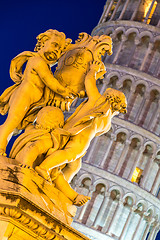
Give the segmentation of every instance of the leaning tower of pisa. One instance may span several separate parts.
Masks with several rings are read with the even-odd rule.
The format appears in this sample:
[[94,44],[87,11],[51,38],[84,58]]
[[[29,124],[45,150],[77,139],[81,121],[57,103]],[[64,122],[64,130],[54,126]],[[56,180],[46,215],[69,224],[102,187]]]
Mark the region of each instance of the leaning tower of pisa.
[[104,56],[104,61],[107,71],[103,80],[98,82],[98,86],[101,93],[108,87],[120,90],[124,92],[128,101],[128,111],[126,115],[115,117],[112,122],[112,130],[105,135],[94,139],[86,155],[83,159],[83,166],[73,183],[79,192],[92,196],[91,200],[83,207],[78,210],[73,226],[92,239],[97,240],[155,240],[160,227],[160,133],[160,28],[160,0],[107,0],[103,13],[98,24],[93,30],[92,35],[99,35],[103,34],[110,35],[113,40],[113,56]]

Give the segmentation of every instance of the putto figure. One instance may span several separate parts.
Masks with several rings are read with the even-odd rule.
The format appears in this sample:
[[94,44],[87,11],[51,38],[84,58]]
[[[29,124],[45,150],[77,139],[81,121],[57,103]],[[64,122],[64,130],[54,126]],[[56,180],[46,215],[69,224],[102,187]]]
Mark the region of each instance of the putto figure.
[[[63,148],[70,136],[70,133],[62,129],[64,122],[64,116],[62,111],[58,108],[50,106],[45,106],[47,107],[42,108],[37,115],[36,121],[34,125],[30,125],[25,131],[25,133],[21,134],[15,142],[10,153],[10,157],[17,160],[20,164],[20,166],[25,167],[27,165],[34,168],[38,164],[43,161],[44,157],[48,154],[50,149],[55,151],[60,148]],[[65,165],[60,168],[55,168],[51,176],[50,182],[54,183],[55,187],[59,190],[71,200],[75,206],[81,206],[87,202],[91,198],[80,194],[73,190],[66,179],[65,174],[63,171],[64,169],[68,176]]]
[[[8,111],[8,116],[4,124],[0,128],[0,154],[5,156],[6,145],[12,134],[18,130],[26,128],[27,125],[33,122],[36,117],[38,112],[42,107],[47,105],[59,107],[64,111],[69,109],[70,105],[76,97],[85,97],[85,84],[84,84],[86,75],[89,70],[89,64],[94,61],[102,61],[100,57],[106,53],[111,54],[112,52],[112,41],[110,37],[104,35],[92,37],[86,33],[81,33],[75,44],[70,44],[71,39],[66,39],[64,34],[54,30],[49,30],[37,36],[38,42],[35,49],[36,53],[30,52],[23,52],[11,61],[10,75],[12,80],[16,82],[16,84],[7,89],[0,97],[0,113],[5,115]],[[105,74],[105,66],[101,63],[101,68],[99,72],[96,76],[97,79]],[[51,71],[50,67],[57,62],[57,61],[60,58],[54,77]],[[23,65],[27,60],[27,64],[24,72],[22,75],[22,69]],[[63,54],[62,58],[59,57]]]
[[[42,162],[39,167],[34,168],[40,175],[47,180],[52,181],[54,172],[59,166],[62,170],[66,180],[70,181],[79,170],[81,165],[81,159],[86,152],[92,139],[95,137],[108,132],[111,126],[111,119],[120,112],[125,114],[126,110],[126,98],[122,92],[112,89],[107,89],[103,95],[100,94],[96,86],[96,76],[101,68],[101,63],[96,61],[90,66],[90,70],[86,76],[85,81],[85,86],[89,100],[83,102],[65,123],[63,121],[63,114],[58,108],[56,114],[59,124],[55,128],[56,118],[50,116],[47,108],[43,108],[39,113],[36,122],[38,124],[43,115],[43,122],[41,119],[40,130],[32,126],[33,130],[29,129],[16,140],[10,153],[10,157],[30,166],[35,166]],[[54,128],[51,132],[50,129]],[[49,126],[52,125],[52,128]]]
[[[88,100],[84,101],[71,116],[66,122],[63,129],[70,132],[71,136],[66,144],[62,149],[51,152],[39,166],[35,168],[40,175],[47,180],[49,180],[53,169],[61,166],[64,164],[72,164],[72,168],[77,172],[79,169],[74,168],[74,164],[77,166],[81,166],[75,161],[79,161],[85,154],[89,146],[91,141],[95,136],[99,136],[109,131],[111,127],[111,119],[116,115],[120,113],[126,113],[127,102],[125,96],[122,92],[110,88],[105,91],[103,95],[100,94],[96,86],[96,75],[100,70],[101,66],[100,62],[95,61],[90,67],[90,70],[86,77],[85,82],[85,86],[88,98]],[[74,175],[72,172],[70,175]]]
[[[37,112],[38,107],[45,106],[51,98],[54,98],[54,93],[58,93],[65,98],[68,97],[72,97],[73,92],[69,89],[61,85],[53,75],[51,71],[50,67],[56,63],[62,54],[66,47],[71,41],[71,39],[66,39],[65,34],[56,30],[48,30],[37,37],[38,41],[35,50],[37,52],[23,52],[17,56],[11,61],[10,72],[11,79],[16,83],[12,86],[6,89],[0,98],[0,113],[4,115],[8,112],[8,116],[4,124],[0,128],[0,155],[5,155],[5,151],[7,143],[7,140],[12,134],[15,129],[21,129],[25,128],[28,123],[33,122]],[[26,67],[22,75],[22,68],[25,62],[27,62]],[[36,107],[36,113],[34,110]]]

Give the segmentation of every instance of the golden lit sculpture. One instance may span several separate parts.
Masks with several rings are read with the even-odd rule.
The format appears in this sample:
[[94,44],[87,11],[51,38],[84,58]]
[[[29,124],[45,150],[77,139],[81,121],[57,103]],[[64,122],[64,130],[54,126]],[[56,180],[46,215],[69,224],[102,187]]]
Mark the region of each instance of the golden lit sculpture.
[[[5,115],[8,111],[8,116],[4,124],[0,128],[0,155],[6,155],[5,152],[7,142],[16,130],[25,128],[28,124],[33,122],[40,108],[44,106],[49,105],[60,107],[63,111],[68,110],[74,98],[78,96],[83,98],[85,94],[85,85],[84,83],[86,74],[89,69],[89,63],[95,60],[101,61],[101,57],[106,52],[111,55],[112,51],[112,41],[110,37],[104,35],[91,37],[88,33],[80,33],[78,41],[74,44],[70,44],[71,40],[65,38],[65,35],[55,30],[49,30],[38,36],[38,42],[35,49],[36,53],[30,52],[23,52],[11,61],[10,75],[12,80],[16,82],[16,84],[5,90],[0,99],[0,113]],[[66,52],[59,61],[54,77],[51,71],[50,67],[57,62],[59,58],[66,50]],[[103,64],[101,64],[101,70],[97,75],[97,79],[105,74],[105,68]],[[23,65],[27,60],[27,64],[24,72],[22,75],[22,69]]]
[[[50,97],[50,91],[56,92],[60,94],[64,97],[68,97],[72,96],[71,90],[67,88],[62,86],[53,75],[50,68],[54,64],[55,64],[62,54],[65,48],[71,41],[71,39],[66,39],[65,34],[56,30],[49,30],[44,33],[40,34],[37,38],[38,42],[35,49],[36,52],[24,52],[20,54],[12,60],[10,68],[10,74],[11,78],[16,84],[6,89],[0,98],[0,113],[5,115],[8,111],[8,116],[4,124],[0,128],[0,154],[3,155],[6,147],[8,138],[16,128],[21,129],[25,127],[27,123],[23,123],[23,120],[30,121],[26,118],[35,107],[46,105]],[[22,69],[23,65],[27,60],[27,64],[23,74],[22,73]],[[35,116],[34,117],[31,122],[34,120]]]
[[[23,163],[33,166],[33,162],[36,166],[41,162],[40,166],[35,168],[37,172],[47,180],[51,181],[53,178],[54,172],[57,167],[63,168],[62,170],[66,180],[70,181],[75,174],[79,170],[81,158],[86,152],[92,139],[96,136],[98,136],[109,131],[112,117],[116,115],[120,112],[125,113],[126,111],[126,98],[122,92],[108,88],[103,95],[100,94],[96,86],[96,75],[100,70],[101,66],[100,62],[95,61],[90,67],[90,70],[86,76],[85,81],[85,86],[89,100],[83,102],[66,122],[63,128],[58,128],[62,126],[62,119],[60,125],[59,125],[54,129],[49,133],[46,131],[50,131],[47,122],[45,129],[42,130],[42,124],[39,130],[32,126],[32,129],[26,130],[26,133],[22,134],[16,141],[10,153],[10,157],[20,161],[23,159]],[[37,159],[38,156],[46,153],[45,159]],[[37,117],[37,124],[39,121],[39,117]],[[59,120],[61,118],[57,113]],[[43,115],[47,117],[47,114]]]
[[99,136],[109,131],[111,127],[111,121],[112,117],[116,115],[120,112],[122,113],[126,113],[126,108],[127,104],[125,96],[122,92],[110,88],[105,91],[103,95],[100,94],[96,86],[96,73],[100,71],[101,63],[96,61],[90,66],[90,70],[86,77],[85,82],[85,86],[88,97],[88,100],[82,103],[66,122],[63,128],[72,134],[68,141],[66,145],[62,149],[55,151],[48,156],[45,159],[39,166],[35,168],[38,173],[47,180],[49,180],[51,175],[54,168],[62,166],[64,164],[73,164],[83,156],[88,148],[91,141],[95,136]]
[[[12,148],[10,155],[11,158],[15,158],[18,161],[22,163],[21,167],[25,164],[32,167],[42,161],[44,157],[47,153],[49,149],[54,147],[54,151],[55,151],[64,145],[67,141],[70,135],[67,131],[63,130],[62,128],[64,124],[64,116],[62,111],[58,108],[50,106],[47,106],[40,110],[37,116],[36,123],[35,125],[30,126],[26,129],[25,133],[20,136],[15,142]],[[55,168],[52,174],[52,181],[55,185],[57,189],[67,196],[73,203],[73,204],[77,206],[81,206],[87,202],[90,198],[90,197],[79,194],[72,189],[62,173],[60,168]]]

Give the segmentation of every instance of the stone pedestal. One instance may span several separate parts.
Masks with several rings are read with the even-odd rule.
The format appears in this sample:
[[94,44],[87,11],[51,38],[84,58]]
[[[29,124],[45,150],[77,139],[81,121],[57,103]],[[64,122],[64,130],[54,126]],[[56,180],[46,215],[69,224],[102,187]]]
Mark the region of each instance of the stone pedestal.
[[55,239],[72,240],[89,239],[70,226],[76,211],[76,207],[72,205],[72,202],[61,192],[52,185],[39,176],[33,169],[21,167],[17,165],[16,161],[4,157],[0,157],[0,229],[0,240],[30,240],[34,239],[39,240],[47,239],[48,240]]

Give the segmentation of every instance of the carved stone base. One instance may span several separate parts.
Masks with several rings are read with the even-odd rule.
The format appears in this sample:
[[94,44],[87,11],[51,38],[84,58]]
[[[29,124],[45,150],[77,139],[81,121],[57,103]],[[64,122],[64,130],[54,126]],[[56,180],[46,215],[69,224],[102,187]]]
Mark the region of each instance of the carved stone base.
[[54,239],[73,240],[88,239],[70,226],[72,222],[72,218],[76,212],[76,207],[72,205],[72,202],[61,192],[38,175],[34,170],[18,166],[16,161],[1,156],[0,159],[0,229],[0,239],[5,240],[41,240],[45,239],[49,240]]

